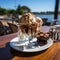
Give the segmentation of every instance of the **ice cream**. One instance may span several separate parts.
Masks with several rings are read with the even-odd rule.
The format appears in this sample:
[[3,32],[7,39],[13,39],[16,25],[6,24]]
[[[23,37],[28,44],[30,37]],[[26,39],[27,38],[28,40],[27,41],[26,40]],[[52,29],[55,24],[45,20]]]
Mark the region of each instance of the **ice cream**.
[[26,13],[23,15],[22,16],[19,21],[20,27],[22,31],[24,29],[26,33],[30,33],[29,32],[31,29],[31,34],[33,32],[37,33],[36,32],[40,31],[40,27],[43,23],[42,19],[38,17],[37,18],[34,14],[30,13]]

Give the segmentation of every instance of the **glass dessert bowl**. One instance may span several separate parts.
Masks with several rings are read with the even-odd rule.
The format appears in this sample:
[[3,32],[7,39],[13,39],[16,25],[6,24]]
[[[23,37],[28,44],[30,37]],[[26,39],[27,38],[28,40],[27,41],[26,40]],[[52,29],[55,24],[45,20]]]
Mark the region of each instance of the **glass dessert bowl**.
[[36,34],[41,31],[40,30],[40,29],[43,22],[42,23],[42,19],[37,17],[33,14],[29,13],[25,13],[24,16],[23,14],[19,21],[18,32],[18,36],[20,41],[30,40],[34,38],[35,36],[36,38]]
[[26,13],[23,15],[22,16],[19,21],[19,30],[18,28],[19,32],[18,31],[19,35],[19,41],[27,41],[28,40],[31,45],[30,41],[34,39],[32,38],[37,38],[37,41],[38,45],[43,45],[47,44],[47,40],[48,40],[50,36],[48,35],[50,35],[49,32],[44,32],[46,33],[40,32],[41,27],[43,23],[42,19],[37,18],[36,16],[30,13]]

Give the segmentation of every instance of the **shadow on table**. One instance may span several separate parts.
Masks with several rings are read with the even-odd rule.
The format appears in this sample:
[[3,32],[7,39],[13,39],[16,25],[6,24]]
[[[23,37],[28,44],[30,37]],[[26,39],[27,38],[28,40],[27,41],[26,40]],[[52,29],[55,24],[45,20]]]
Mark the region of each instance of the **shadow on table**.
[[9,43],[9,42],[5,44],[7,45],[2,45],[4,44],[0,45],[0,60],[10,60],[14,57],[10,52],[10,47]]
[[42,51],[36,52],[23,52],[15,50],[14,49],[10,47],[10,51],[12,55],[13,54],[15,56],[25,57],[29,57],[38,55],[44,53],[47,49]]
[[47,49],[43,51],[37,52],[32,52],[28,53],[15,50],[14,49],[10,47],[9,43],[10,42],[6,43],[6,46],[2,45],[5,47],[1,47],[0,45],[0,60],[11,60],[11,59],[15,57],[13,56],[25,57],[29,57],[38,55],[44,53]]
[[10,50],[13,55],[23,57],[29,57],[38,55],[44,53],[46,50],[38,52],[23,52],[17,51],[11,48],[11,50]]

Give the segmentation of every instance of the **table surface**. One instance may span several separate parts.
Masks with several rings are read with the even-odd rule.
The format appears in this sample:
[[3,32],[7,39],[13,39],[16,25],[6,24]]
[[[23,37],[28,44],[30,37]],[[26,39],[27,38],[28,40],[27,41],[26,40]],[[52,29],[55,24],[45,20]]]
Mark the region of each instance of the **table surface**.
[[49,48],[43,51],[32,53],[28,53],[24,52],[26,53],[20,52],[15,50],[10,47],[9,43],[11,40],[12,39],[16,37],[17,35],[17,33],[13,33],[13,34],[6,35],[4,36],[0,36],[0,60],[34,60],[32,59],[37,60],[60,60],[60,42],[57,42],[53,43],[53,45]]

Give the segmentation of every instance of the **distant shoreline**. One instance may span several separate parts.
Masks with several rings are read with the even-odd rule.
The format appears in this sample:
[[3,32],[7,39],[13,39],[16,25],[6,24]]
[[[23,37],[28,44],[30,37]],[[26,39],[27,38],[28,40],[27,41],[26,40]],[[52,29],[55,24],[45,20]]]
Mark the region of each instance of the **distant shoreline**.
[[[30,13],[37,14],[54,14],[54,12],[32,12]],[[57,13],[60,14],[60,12]]]
[[[32,13],[35,14],[55,14],[53,13]],[[60,14],[59,12],[58,14]]]

